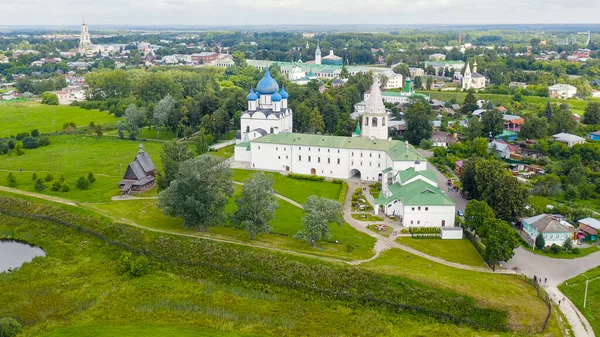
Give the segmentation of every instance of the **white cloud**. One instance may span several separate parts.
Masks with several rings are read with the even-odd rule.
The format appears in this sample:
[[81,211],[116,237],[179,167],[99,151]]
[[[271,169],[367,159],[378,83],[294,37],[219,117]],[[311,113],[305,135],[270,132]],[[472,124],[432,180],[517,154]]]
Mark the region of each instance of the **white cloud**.
[[597,23],[600,9],[600,0],[572,0],[567,2],[560,0],[370,0],[180,0],[54,0],[50,3],[40,0],[0,0],[1,25],[76,25],[84,15],[90,24],[175,25],[239,25],[301,24],[481,24],[522,23],[526,24],[543,23]]

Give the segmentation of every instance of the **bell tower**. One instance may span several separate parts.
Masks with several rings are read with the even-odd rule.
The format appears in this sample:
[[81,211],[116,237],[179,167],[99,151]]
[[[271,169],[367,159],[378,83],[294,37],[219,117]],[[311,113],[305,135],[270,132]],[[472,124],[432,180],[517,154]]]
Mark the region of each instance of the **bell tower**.
[[364,116],[363,114],[362,131],[361,136],[364,137],[379,139],[388,139],[388,115],[384,105],[381,92],[379,87],[380,83],[378,78],[375,78],[374,82],[371,88],[369,97],[366,101],[366,106]]

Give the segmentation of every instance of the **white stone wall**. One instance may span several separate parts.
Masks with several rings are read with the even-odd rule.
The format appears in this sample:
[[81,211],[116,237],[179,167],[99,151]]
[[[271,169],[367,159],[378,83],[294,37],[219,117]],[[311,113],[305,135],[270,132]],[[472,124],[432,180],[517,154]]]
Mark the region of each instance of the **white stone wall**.
[[[271,133],[271,128],[273,128],[273,133],[286,132],[291,132],[293,124],[291,109],[287,109],[287,112],[279,118],[275,115],[264,116],[266,115],[259,111],[254,112],[251,117],[248,113],[242,114],[240,122],[241,126],[242,138],[243,141],[245,135],[248,130],[252,131],[260,128],[264,130],[268,133]],[[250,140],[257,138],[249,134]]]
[[[376,139],[388,139],[388,117],[379,115],[372,115],[367,113],[363,115],[362,121],[362,137],[373,137]],[[376,122],[376,126],[373,125],[375,120]]]
[[442,227],[442,221],[445,221],[445,227],[455,227],[455,206],[431,206],[423,205],[421,206],[404,206],[403,216],[403,225],[406,227]]
[[251,151],[247,151],[247,147],[241,146],[236,146],[234,149],[234,160],[240,162],[250,162],[251,160]]
[[[314,174],[331,178],[348,179],[358,170],[363,181],[378,181],[382,170],[394,164],[385,151],[375,151],[344,149],[321,147],[296,146],[275,144],[257,143],[251,143],[251,158],[244,161],[250,162],[252,168],[263,170],[288,171],[303,174]],[[406,162],[400,166],[410,167],[413,162]],[[238,147],[236,147],[236,156],[234,160],[238,161]]]
[[391,89],[402,88],[403,84],[403,76],[400,74],[396,74],[390,73],[392,74],[385,74],[388,76],[388,80],[384,88],[385,89]]

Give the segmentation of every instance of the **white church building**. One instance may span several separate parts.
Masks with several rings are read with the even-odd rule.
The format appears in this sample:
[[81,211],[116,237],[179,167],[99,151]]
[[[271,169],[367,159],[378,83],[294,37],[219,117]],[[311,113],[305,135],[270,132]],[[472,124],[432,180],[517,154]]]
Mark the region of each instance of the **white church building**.
[[473,65],[473,71],[471,71],[469,63],[467,63],[465,71],[461,81],[462,81],[462,90],[476,89],[474,90],[480,89],[484,89],[486,84],[486,80],[485,76],[477,72],[477,62],[475,61]]
[[427,161],[414,147],[407,143],[388,138],[388,117],[383,102],[378,80],[372,86],[361,122],[352,137],[292,133],[293,112],[287,106],[288,95],[284,88],[280,88],[267,69],[264,76],[259,82],[255,92],[252,88],[248,96],[248,110],[243,113],[241,119],[241,129],[238,133],[234,159],[237,163],[252,169],[317,175],[332,178],[345,179],[356,178],[366,182],[382,182],[382,193],[377,201],[377,209],[381,209],[385,214],[401,216],[405,226],[454,226],[455,205],[437,186],[434,171],[427,171]]

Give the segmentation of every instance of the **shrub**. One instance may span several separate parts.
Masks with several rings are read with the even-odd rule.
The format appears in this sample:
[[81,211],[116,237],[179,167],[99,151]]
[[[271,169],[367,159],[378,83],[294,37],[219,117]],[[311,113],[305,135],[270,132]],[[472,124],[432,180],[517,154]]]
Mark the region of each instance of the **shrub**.
[[562,247],[556,244],[552,244],[550,248],[551,253],[556,254],[560,253],[563,249]]
[[335,178],[337,179],[332,179],[332,182],[336,184],[343,184],[344,182],[344,180],[340,179]]
[[18,133],[16,137],[16,140],[20,141],[24,139],[25,137],[29,137],[30,135],[31,134],[25,132],[23,133]]
[[288,177],[295,179],[303,180],[316,181],[324,181],[325,179],[325,177],[313,175],[300,174],[290,173],[289,172]]
[[76,186],[80,189],[85,190],[89,188],[89,181],[83,176],[81,176],[77,181]]
[[70,188],[68,184],[64,182],[61,185],[60,191],[62,192],[66,192],[70,191]]
[[91,171],[88,175],[87,179],[90,184],[93,184],[96,180],[92,172]]
[[16,336],[21,332],[22,328],[20,323],[19,323],[14,319],[10,317],[2,317],[4,318],[0,318],[0,336],[5,337],[14,337]]
[[16,144],[15,140],[11,139],[10,139],[7,144],[9,149],[10,150],[14,149],[16,145]]
[[130,252],[123,252],[120,257],[119,264],[122,270],[126,273],[133,277],[137,277],[142,276],[150,272],[151,268],[149,259],[143,255],[139,255],[135,256]]
[[44,181],[47,182],[49,182],[53,180],[54,180],[53,175],[49,173],[46,173],[48,174],[44,177]]
[[42,95],[42,104],[51,105],[58,105],[59,103],[59,101],[57,95],[51,92],[44,92]]
[[405,234],[409,233],[409,230],[405,228],[404,227],[401,231],[401,233]]
[[571,252],[571,253],[575,255],[579,255],[580,253],[580,249],[576,247],[572,249]]
[[346,243],[345,247],[347,252],[350,253],[352,253],[354,251],[355,247],[353,243],[349,242],[350,243]]
[[37,138],[40,136],[39,130],[38,132],[38,129],[34,129],[33,131],[32,129],[31,136]]
[[39,147],[39,140],[40,139],[29,136],[23,138],[23,147],[27,149],[34,149]]
[[61,183],[59,181],[55,180],[52,184],[50,189],[53,191],[59,191],[61,187]]
[[65,182],[65,180],[64,175],[61,174],[60,178],[59,176],[59,181],[61,184]]
[[12,172],[8,174],[7,178],[8,186],[11,187],[16,187],[17,183],[17,181],[15,176]]
[[338,199],[338,203],[339,201],[342,205],[344,204],[348,189],[348,184],[344,181],[343,180],[341,184],[342,186]]
[[41,136],[39,139],[39,146],[45,146],[50,145],[50,138],[47,136]]
[[15,151],[18,156],[20,156],[24,154],[23,146],[22,142],[17,142],[14,148]]
[[567,238],[563,244],[563,248],[567,249],[565,250],[569,250],[573,249],[573,242],[571,238]]
[[36,181],[38,178],[37,177],[37,173],[33,173],[32,176],[32,181]]
[[8,145],[6,143],[2,142],[0,142],[0,155],[4,155],[8,153],[9,149]]
[[42,179],[38,179],[35,184],[34,187],[37,191],[41,191],[45,190],[46,187]]

